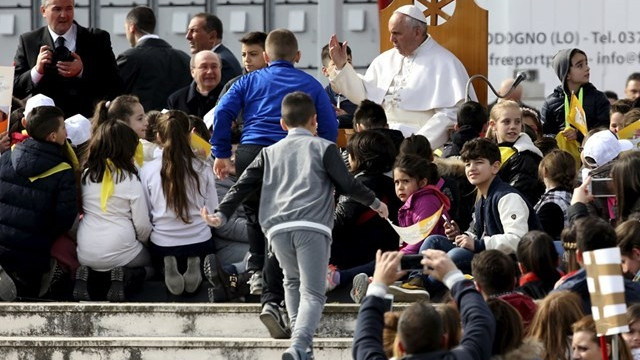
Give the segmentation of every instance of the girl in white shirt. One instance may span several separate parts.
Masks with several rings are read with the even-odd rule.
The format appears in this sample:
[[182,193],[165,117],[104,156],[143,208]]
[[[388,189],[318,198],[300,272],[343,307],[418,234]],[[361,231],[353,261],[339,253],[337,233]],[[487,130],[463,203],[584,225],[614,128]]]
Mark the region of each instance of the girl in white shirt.
[[199,289],[202,279],[200,263],[205,256],[215,251],[211,230],[200,216],[200,209],[204,207],[215,209],[218,204],[212,168],[196,157],[190,146],[190,129],[188,116],[184,112],[172,110],[160,116],[157,123],[158,141],[162,149],[154,160],[145,163],[140,174],[150,212],[153,228],[150,239],[153,257],[164,264],[165,283],[172,294],[179,295],[184,292],[193,293]]
[[[124,301],[124,277],[135,274],[137,278],[144,278],[145,274],[150,276],[152,271],[150,254],[145,247],[152,229],[143,190],[133,158],[138,144],[138,136],[125,122],[117,120],[102,121],[95,129],[89,145],[85,168],[81,180],[83,217],[77,233],[77,254],[81,266],[77,272],[74,296],[77,300],[90,300],[87,288],[89,269],[102,272],[111,271],[111,286],[106,298],[111,301]],[[128,272],[123,267],[130,268]]]

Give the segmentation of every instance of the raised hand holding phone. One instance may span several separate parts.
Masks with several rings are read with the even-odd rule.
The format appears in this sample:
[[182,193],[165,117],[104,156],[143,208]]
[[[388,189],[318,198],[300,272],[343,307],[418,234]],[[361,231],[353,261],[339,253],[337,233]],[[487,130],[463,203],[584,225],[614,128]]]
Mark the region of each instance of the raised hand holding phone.
[[454,241],[456,236],[460,234],[460,230],[459,227],[455,221],[451,220],[449,220],[447,216],[444,214],[442,214],[442,219],[443,219],[445,223],[444,224],[445,234],[449,240]]

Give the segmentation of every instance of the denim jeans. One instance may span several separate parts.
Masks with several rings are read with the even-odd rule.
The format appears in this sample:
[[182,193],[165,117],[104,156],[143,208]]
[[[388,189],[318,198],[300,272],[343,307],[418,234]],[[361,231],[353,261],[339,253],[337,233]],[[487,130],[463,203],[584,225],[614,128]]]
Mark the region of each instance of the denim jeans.
[[313,336],[321,318],[324,305],[326,300],[325,291],[325,284],[330,251],[331,238],[327,235],[316,231],[298,230],[275,234],[271,239],[271,247],[283,270],[284,276],[285,301],[292,327],[292,347],[304,351],[312,345]]
[[455,264],[464,274],[471,274],[471,262],[475,253],[467,249],[456,247],[455,243],[447,238],[446,236],[440,235],[430,235],[425,240],[420,248],[420,252],[429,249],[435,249],[445,251]]

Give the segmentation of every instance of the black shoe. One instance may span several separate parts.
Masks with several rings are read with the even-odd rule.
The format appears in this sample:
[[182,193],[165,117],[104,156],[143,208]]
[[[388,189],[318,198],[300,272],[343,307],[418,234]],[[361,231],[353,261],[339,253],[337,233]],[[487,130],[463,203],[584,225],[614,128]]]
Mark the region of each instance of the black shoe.
[[221,289],[213,287],[209,287],[207,290],[208,299],[210,303],[221,303],[229,301],[223,289]]
[[76,271],[76,279],[73,291],[73,298],[77,301],[91,301],[90,297],[87,284],[89,276],[90,269],[86,266],[80,266]]
[[17,296],[17,291],[16,286],[12,278],[8,275],[4,269],[0,265],[0,301],[14,301]]
[[117,267],[112,269],[110,273],[111,280],[111,284],[107,294],[107,300],[110,302],[125,302],[124,279],[124,269],[121,267]]
[[233,274],[229,274],[223,269],[222,264],[217,258],[216,254],[208,254],[204,260],[203,269],[205,276],[214,288],[223,290],[226,297],[229,300],[234,298],[233,289],[231,288],[232,282],[237,283],[237,278],[233,280]]
[[266,302],[263,307],[259,318],[269,331],[271,337],[275,339],[287,339],[291,337],[291,331],[284,308],[273,302]]
[[52,287],[62,279],[64,272],[62,268],[58,263],[57,260],[52,258],[50,261],[50,266],[49,271],[43,274],[41,281],[39,293],[39,297],[42,297],[46,294],[51,292]]

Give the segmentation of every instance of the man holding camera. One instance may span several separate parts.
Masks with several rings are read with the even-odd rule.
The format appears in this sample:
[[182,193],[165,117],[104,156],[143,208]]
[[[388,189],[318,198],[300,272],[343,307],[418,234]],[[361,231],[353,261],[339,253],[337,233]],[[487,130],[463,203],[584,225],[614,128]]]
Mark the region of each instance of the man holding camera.
[[14,61],[15,67],[14,96],[21,98],[40,93],[51,97],[67,117],[79,113],[87,117],[92,116],[95,104],[101,99],[112,99],[121,93],[122,82],[118,72],[108,33],[99,29],[87,29],[74,22],[74,0],[42,0],[40,10],[48,25],[21,35]]
[[[421,262],[424,266],[424,272],[443,282],[450,289],[458,307],[462,321],[463,335],[458,346],[450,350],[444,349],[445,333],[440,315],[430,303],[416,302],[403,311],[398,323],[397,337],[394,343],[395,351],[399,356],[414,359],[489,359],[496,327],[495,320],[488,306],[472,281],[466,278],[444,251],[430,249],[422,252],[424,257]],[[405,271],[400,270],[400,265],[403,254],[399,252],[382,252],[378,249],[372,283],[368,288],[358,314],[353,345],[353,358],[357,360],[366,359],[370,360],[387,359],[384,352],[382,338],[384,323],[385,303],[384,299],[388,286],[404,275]]]

